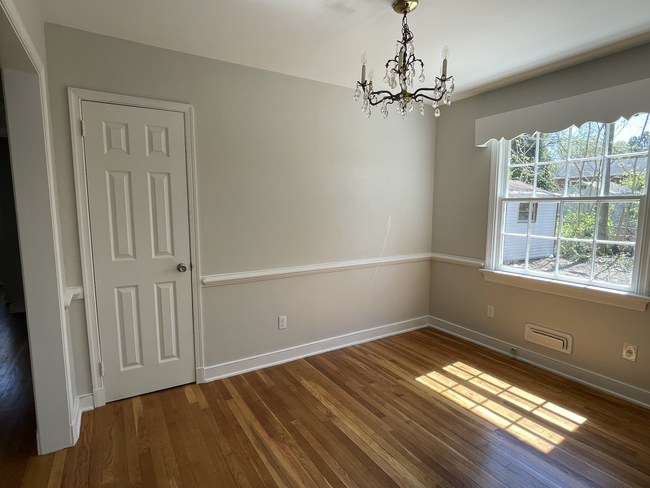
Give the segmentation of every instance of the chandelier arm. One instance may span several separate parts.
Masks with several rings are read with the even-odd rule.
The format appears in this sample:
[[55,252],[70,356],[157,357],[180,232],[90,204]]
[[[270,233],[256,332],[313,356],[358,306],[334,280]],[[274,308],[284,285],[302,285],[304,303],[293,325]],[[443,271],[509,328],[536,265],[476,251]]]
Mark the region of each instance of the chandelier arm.
[[385,90],[378,91],[369,93],[368,101],[371,106],[376,106],[383,103],[385,100],[387,104],[391,104],[399,98],[399,96],[393,94],[389,91]]
[[[416,99],[416,97],[420,96],[429,100],[438,102],[443,99],[447,92],[447,90],[440,91],[433,88],[420,88],[412,94],[412,98]],[[436,92],[437,90],[440,94],[439,97],[432,97],[425,94],[427,92]]]
[[417,99],[415,95],[414,96],[414,100],[417,102],[422,102],[424,98],[432,102],[440,102],[442,98],[436,98],[425,95],[421,93],[417,95]]

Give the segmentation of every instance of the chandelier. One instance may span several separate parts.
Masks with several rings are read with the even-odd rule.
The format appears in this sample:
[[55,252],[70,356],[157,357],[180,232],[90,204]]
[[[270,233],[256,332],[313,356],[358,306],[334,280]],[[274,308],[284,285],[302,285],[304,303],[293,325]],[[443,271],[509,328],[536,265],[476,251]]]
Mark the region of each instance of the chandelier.
[[425,100],[431,101],[435,117],[440,117],[440,104],[451,105],[451,95],[455,89],[453,76],[447,76],[447,62],[449,55],[449,49],[446,45],[443,51],[443,58],[441,76],[436,78],[433,88],[422,88],[409,92],[409,88],[413,89],[417,68],[420,73],[418,79],[419,83],[424,83],[425,79],[423,61],[415,57],[413,41],[414,36],[407,23],[407,14],[414,10],[418,4],[418,0],[396,0],[393,4],[393,8],[398,14],[403,14],[402,25],[402,39],[397,41],[396,57],[388,60],[385,66],[386,72],[383,81],[388,84],[391,90],[399,86],[399,91],[393,93],[387,90],[373,91],[373,83],[374,73],[372,69],[367,80],[366,75],[366,67],[367,59],[365,51],[361,60],[362,64],[361,81],[357,82],[354,97],[355,101],[362,97],[362,110],[370,118],[372,106],[382,105],[380,111],[385,119],[388,115],[388,105],[397,103],[397,114],[404,118],[414,111],[415,104],[419,104],[420,113],[424,115]]

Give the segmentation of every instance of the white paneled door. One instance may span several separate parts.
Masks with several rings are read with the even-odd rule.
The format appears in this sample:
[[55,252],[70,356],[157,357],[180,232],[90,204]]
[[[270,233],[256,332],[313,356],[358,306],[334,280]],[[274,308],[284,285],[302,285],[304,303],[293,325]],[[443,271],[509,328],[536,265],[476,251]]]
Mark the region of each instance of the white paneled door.
[[82,101],[82,115],[96,296],[106,401],[112,401],[195,381],[194,347],[191,290],[191,278],[184,113],[142,108],[114,104]]

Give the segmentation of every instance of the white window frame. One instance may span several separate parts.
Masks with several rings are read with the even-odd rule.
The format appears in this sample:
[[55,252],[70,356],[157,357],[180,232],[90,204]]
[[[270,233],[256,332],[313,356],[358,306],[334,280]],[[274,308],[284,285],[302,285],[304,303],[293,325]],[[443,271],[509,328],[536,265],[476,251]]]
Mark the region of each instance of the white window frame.
[[650,227],[650,200],[647,187],[644,195],[640,197],[639,219],[635,255],[636,255],[632,286],[629,291],[616,288],[576,282],[555,277],[541,276],[526,273],[514,272],[510,269],[500,267],[502,249],[500,242],[502,229],[505,224],[505,212],[500,210],[503,206],[501,199],[506,193],[509,174],[508,162],[510,150],[510,141],[502,138],[500,141],[492,140],[488,144],[491,151],[490,197],[488,209],[488,226],[485,267],[482,271],[486,281],[524,288],[642,311],[650,301]]
[[[539,202],[533,201],[528,202],[522,201],[518,203],[517,223],[536,223],[537,219],[538,205]],[[528,210],[526,210],[526,217],[522,219],[521,217],[522,211],[521,209],[522,205],[528,205]],[[531,208],[531,203],[532,205],[532,211]]]

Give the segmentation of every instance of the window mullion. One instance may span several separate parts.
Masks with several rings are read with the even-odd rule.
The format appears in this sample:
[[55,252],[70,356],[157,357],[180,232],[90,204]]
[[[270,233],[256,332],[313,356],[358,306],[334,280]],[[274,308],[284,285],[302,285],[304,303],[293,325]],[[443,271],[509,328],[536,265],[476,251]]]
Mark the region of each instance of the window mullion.
[[[649,145],[646,162],[646,180],[644,192],[640,199],[636,246],[635,249],[635,261],[634,265],[632,289],[638,294],[643,295],[650,295],[650,198],[648,188],[650,181],[650,149],[650,143]],[[637,254],[637,250],[642,251]]]
[[563,221],[564,205],[563,201],[559,203],[559,211],[557,239],[556,243],[557,247],[556,252],[556,259],[554,275],[558,277],[559,271],[559,266],[561,251],[561,237]]
[[591,268],[589,281],[592,282],[594,279],[595,262],[596,258],[597,243],[597,237],[599,232],[599,228],[600,222],[599,223],[601,205],[600,205],[598,199],[595,204],[596,204],[595,223],[594,233],[592,237],[592,243],[591,264],[590,268]]
[[540,138],[540,134],[538,131],[536,134],[536,142],[535,157],[533,169],[534,170],[533,189],[533,198],[536,198],[537,190],[538,173],[539,151]]
[[562,193],[563,197],[568,197],[568,185],[570,168],[569,165],[569,161],[571,156],[572,146],[572,142],[573,126],[569,130],[568,140],[567,147],[567,152],[565,164],[565,177],[564,188]]
[[525,265],[524,269],[528,272],[530,249],[531,239],[532,217],[533,201],[528,201],[528,218],[527,225],[526,244],[526,248]]

